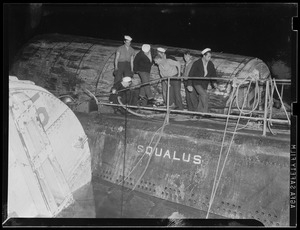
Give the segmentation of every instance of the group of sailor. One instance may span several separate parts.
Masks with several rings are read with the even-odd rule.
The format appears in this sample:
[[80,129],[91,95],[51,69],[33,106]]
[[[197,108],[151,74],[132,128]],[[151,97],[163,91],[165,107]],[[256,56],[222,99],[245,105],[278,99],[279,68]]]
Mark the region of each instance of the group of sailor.
[[[166,55],[166,49],[159,47],[153,50],[149,44],[143,44],[140,51],[135,56],[135,52],[131,45],[132,38],[127,35],[124,38],[124,45],[117,48],[114,64],[114,84],[111,91],[111,95],[109,100],[113,103],[118,103],[117,96],[120,96],[124,104],[134,105],[151,106],[157,103],[152,91],[149,83],[150,79],[151,68],[155,63],[158,67],[161,78],[163,102],[167,105],[167,77],[170,77],[169,94],[169,105],[171,109],[180,110],[184,110],[181,94],[181,83],[183,79],[186,96],[187,111],[208,112],[208,95],[206,91],[209,83],[209,80],[199,79],[199,77],[216,77],[216,70],[211,60],[211,48],[206,48],[201,53],[203,57],[197,58],[193,57],[189,51],[186,51],[183,56],[185,62],[184,69],[181,71],[181,63],[174,57]],[[134,73],[138,74],[141,80],[141,87],[129,91],[124,89],[130,87]],[[211,86],[216,88],[216,83],[210,80]],[[191,79],[191,77],[197,77],[197,79]],[[198,116],[196,118],[202,118]]]

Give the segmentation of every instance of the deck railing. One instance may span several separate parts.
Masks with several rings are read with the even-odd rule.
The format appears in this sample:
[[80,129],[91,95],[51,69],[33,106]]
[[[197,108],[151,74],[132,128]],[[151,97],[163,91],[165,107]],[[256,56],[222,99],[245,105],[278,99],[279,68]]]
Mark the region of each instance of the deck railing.
[[[284,104],[282,100],[283,94],[283,86],[292,84],[290,80],[274,79],[270,78],[266,79],[256,79],[256,80],[260,86],[260,91],[265,91],[264,104],[264,108],[262,112],[259,108],[254,108],[251,113],[258,115],[257,117],[247,116],[243,115],[243,113],[246,114],[248,110],[244,110],[240,111],[240,115],[232,115],[230,110],[227,114],[212,113],[208,112],[209,113],[191,111],[181,110],[171,110],[169,103],[169,88],[171,79],[178,79],[178,77],[167,77],[163,78],[152,80],[147,83],[139,84],[120,91],[136,89],[149,84],[154,84],[165,80],[168,82],[167,99],[167,103],[166,108],[151,107],[130,105],[116,104],[108,103],[99,101],[96,97],[104,95],[99,95],[93,96],[99,105],[113,106],[118,107],[123,107],[128,110],[133,109],[138,109],[149,110],[153,111],[166,112],[167,125],[169,122],[170,113],[173,113],[189,115],[196,115],[213,117],[218,118],[227,118],[229,115],[229,118],[236,119],[240,118],[249,120],[254,121],[261,121],[263,124],[263,136],[266,136],[267,125],[273,123],[282,124],[286,124],[290,125],[290,116],[286,110]],[[213,78],[203,77],[190,77],[186,78],[180,78],[185,80],[189,79],[193,80],[198,79],[204,80],[227,81],[233,85],[233,89],[230,94],[234,94],[234,88],[236,89],[236,84],[242,81],[244,87],[254,82],[252,80],[238,79],[240,78],[229,79],[217,77]],[[273,96],[275,89],[279,97],[281,104],[286,116],[286,119],[275,119],[271,117],[267,117],[272,113],[273,103]],[[277,84],[282,85],[280,93],[278,89]],[[230,95],[233,99],[235,96]],[[244,97],[248,97],[245,94]],[[264,98],[259,98],[260,100]]]

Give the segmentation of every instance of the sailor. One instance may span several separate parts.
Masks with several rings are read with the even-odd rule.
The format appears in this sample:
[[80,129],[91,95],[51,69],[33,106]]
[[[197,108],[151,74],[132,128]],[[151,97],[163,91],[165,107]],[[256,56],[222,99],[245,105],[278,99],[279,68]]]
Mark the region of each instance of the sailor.
[[198,96],[195,90],[189,91],[187,88],[188,78],[186,77],[190,77],[190,71],[193,64],[197,59],[195,57],[191,56],[190,51],[186,51],[184,54],[184,60],[185,62],[183,74],[184,81],[184,85],[186,96],[187,111],[195,111],[197,110],[198,102]]
[[[148,44],[143,44],[142,47],[142,51],[138,52],[134,59],[134,70],[139,76],[141,80],[142,84],[148,83],[150,80],[150,76],[151,68],[153,64],[153,59],[151,50],[151,46]],[[140,105],[144,105],[143,101],[147,101],[147,105],[152,105],[156,102],[154,98],[153,93],[149,84],[146,84],[140,88],[139,99]]]
[[163,48],[159,47],[157,49],[157,55],[159,55],[164,59],[171,59],[175,61],[177,61],[177,60],[174,56],[169,54],[166,52],[167,50]]
[[[165,59],[163,58],[159,55],[157,55],[154,60],[155,64],[159,65],[158,66],[161,77],[165,78],[166,77],[178,77],[178,79],[170,79],[169,96],[169,103],[170,107],[174,109],[183,110],[183,107],[181,95],[180,89],[181,91],[181,80],[180,76],[181,70],[181,64],[179,61],[175,61],[171,59]],[[163,87],[163,98],[166,104],[167,102],[167,94],[166,96],[167,88],[165,92]],[[167,85],[167,79],[162,81]]]
[[114,67],[115,67],[114,74],[115,76],[114,83],[119,82],[121,81],[123,76],[128,76],[132,77],[133,75],[133,62],[135,53],[133,48],[131,47],[131,43],[132,39],[130,36],[126,35],[125,37],[124,35],[124,45],[121,46],[117,49],[115,58]]
[[[202,56],[202,58],[200,58],[196,61],[193,64],[190,71],[189,76],[192,77],[216,77],[216,70],[211,60],[211,50],[210,48],[206,48],[201,52]],[[191,93],[194,89],[197,92],[199,101],[198,104],[197,108],[197,112],[202,112],[207,113],[208,111],[208,95],[206,91],[208,86],[209,82],[208,80],[197,79],[193,80],[194,79],[189,79],[187,84],[187,88]],[[216,85],[210,84],[214,87]]]
[[166,49],[159,47],[157,49],[157,54],[159,55],[164,59],[166,59],[166,52],[165,54],[166,50]]
[[[166,101],[167,103],[167,80],[162,80],[161,82],[162,90],[162,94],[164,103],[167,104]],[[164,60],[166,60],[166,49],[159,47],[157,49],[157,53],[156,57],[157,55],[159,56]],[[172,100],[173,99],[170,99],[170,103]],[[161,76],[162,78],[162,75]]]
[[[110,103],[119,104],[119,102],[117,98],[120,97],[122,104],[127,105],[125,104],[130,104],[131,98],[131,91],[127,88],[129,88],[132,82],[132,78],[128,76],[127,76],[123,78],[122,79],[120,82],[116,82],[113,86],[111,90],[111,93],[109,99]],[[117,108],[114,108],[115,113],[125,111],[119,107],[115,107]]]

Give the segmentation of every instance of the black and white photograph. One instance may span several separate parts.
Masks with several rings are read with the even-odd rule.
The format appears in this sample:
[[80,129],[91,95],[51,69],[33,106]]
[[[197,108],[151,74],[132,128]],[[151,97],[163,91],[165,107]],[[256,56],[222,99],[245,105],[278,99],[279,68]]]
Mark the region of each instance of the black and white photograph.
[[297,166],[297,117],[296,110],[298,98],[298,3],[289,2],[265,3],[242,3],[3,3],[3,96],[3,128],[2,227],[112,227],[250,227],[297,227]]

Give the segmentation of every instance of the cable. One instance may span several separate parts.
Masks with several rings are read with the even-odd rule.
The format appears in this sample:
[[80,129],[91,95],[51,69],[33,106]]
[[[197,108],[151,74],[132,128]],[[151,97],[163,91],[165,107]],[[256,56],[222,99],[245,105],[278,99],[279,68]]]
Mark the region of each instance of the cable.
[[124,181],[125,171],[126,154],[127,144],[127,109],[125,112],[125,123],[124,127],[125,131],[124,136],[124,146],[123,163],[123,170],[122,175],[123,173],[122,177],[123,181],[122,179],[122,184],[121,201],[121,218],[123,215],[123,203],[124,189],[124,185],[125,179]]
[[[258,107],[259,103],[260,94],[259,93],[259,87],[257,79],[255,82],[256,83],[255,86],[255,92],[254,101],[252,107],[252,109],[250,111],[246,112],[242,111],[239,106],[238,103],[239,105],[238,101],[239,102],[238,98],[239,90],[240,86],[244,83],[243,82],[247,81],[248,77],[244,79],[243,80],[239,85],[238,83],[236,94],[237,94],[236,96],[237,100],[236,98],[236,103],[238,110],[244,114],[249,114],[253,112]],[[249,84],[250,86],[253,80],[253,77],[251,77],[250,78],[250,82]],[[248,96],[248,93],[247,94]]]
[[[146,152],[145,152],[140,159],[129,173],[125,179],[123,180],[126,180],[131,174],[135,169],[137,166],[141,161],[146,154]],[[164,128],[165,120],[164,121],[163,126],[158,129],[154,134],[151,139],[150,144],[149,142],[149,146],[151,145],[154,138],[157,133],[161,130],[162,133],[163,130],[162,129]],[[120,99],[120,97],[118,97],[118,100],[121,105],[124,106],[126,110],[130,111],[127,107],[126,108],[124,104],[123,105]],[[150,155],[152,154],[151,152]],[[120,186],[120,183],[119,184]]]
[[[230,102],[230,104],[227,116],[224,132],[223,137],[221,148],[220,150],[219,157],[217,165],[217,169],[216,171],[214,180],[213,185],[212,191],[210,199],[209,206],[207,213],[206,220],[208,217],[213,197],[213,192],[215,188],[217,177],[217,175],[221,159],[221,155],[224,143],[225,137],[226,132],[230,115],[230,111],[234,98],[233,96],[232,99]],[[236,88],[233,89],[236,90]]]
[[273,103],[274,86],[274,85],[272,80],[270,81],[271,85],[271,92],[270,90],[269,95],[264,95],[269,97],[269,103],[267,107],[267,109],[269,112],[269,120],[267,121],[268,127],[270,131],[273,135],[274,135],[278,134],[274,132],[273,131],[270,126],[272,125],[272,120],[270,119],[272,119]]
[[[228,115],[226,122],[222,143],[220,151],[218,163],[213,186],[211,196],[209,203],[209,207],[207,212],[206,219],[208,218],[211,207],[221,178],[229,153],[237,128],[238,124],[241,116],[243,112],[241,109],[240,112],[239,117],[234,131],[225,157],[221,171],[219,176],[218,181],[217,180],[217,177],[219,169],[221,157],[223,155],[221,154],[223,149],[225,138],[227,126],[229,118],[230,108],[231,110],[232,100],[229,108]],[[246,97],[244,97],[242,108],[243,110],[246,101]],[[248,94],[251,84],[251,82],[250,82],[247,90],[247,94]],[[217,183],[216,185],[216,181],[218,182]],[[238,91],[239,90],[235,91],[238,92]],[[238,87],[237,88],[238,90]]]
[[278,94],[280,101],[282,105],[282,109],[283,108],[289,123],[290,125],[290,120],[286,110],[283,102],[278,89],[276,83],[275,79],[273,79],[274,81],[274,86],[276,90],[276,91]]
[[87,89],[82,89],[87,92],[89,96],[93,97],[91,98],[95,98],[94,99],[98,106],[99,102],[97,98],[96,98],[94,94],[93,94]]
[[122,103],[120,95],[119,97],[118,95],[117,99],[120,105],[127,111],[134,115],[141,117],[151,118],[156,117],[161,117],[166,115],[164,114],[154,114],[148,115],[142,114],[135,112],[134,111],[130,109]]
[[166,126],[167,122],[167,117],[166,115],[162,128],[161,126],[161,130],[159,134],[159,137],[156,143],[151,152],[146,166],[144,170],[139,178],[136,182],[133,188],[132,187],[132,191],[134,190],[141,179],[144,175],[146,171],[147,170],[151,159],[152,159],[153,153],[153,152],[156,148],[158,144],[159,143],[163,133],[164,127]]

